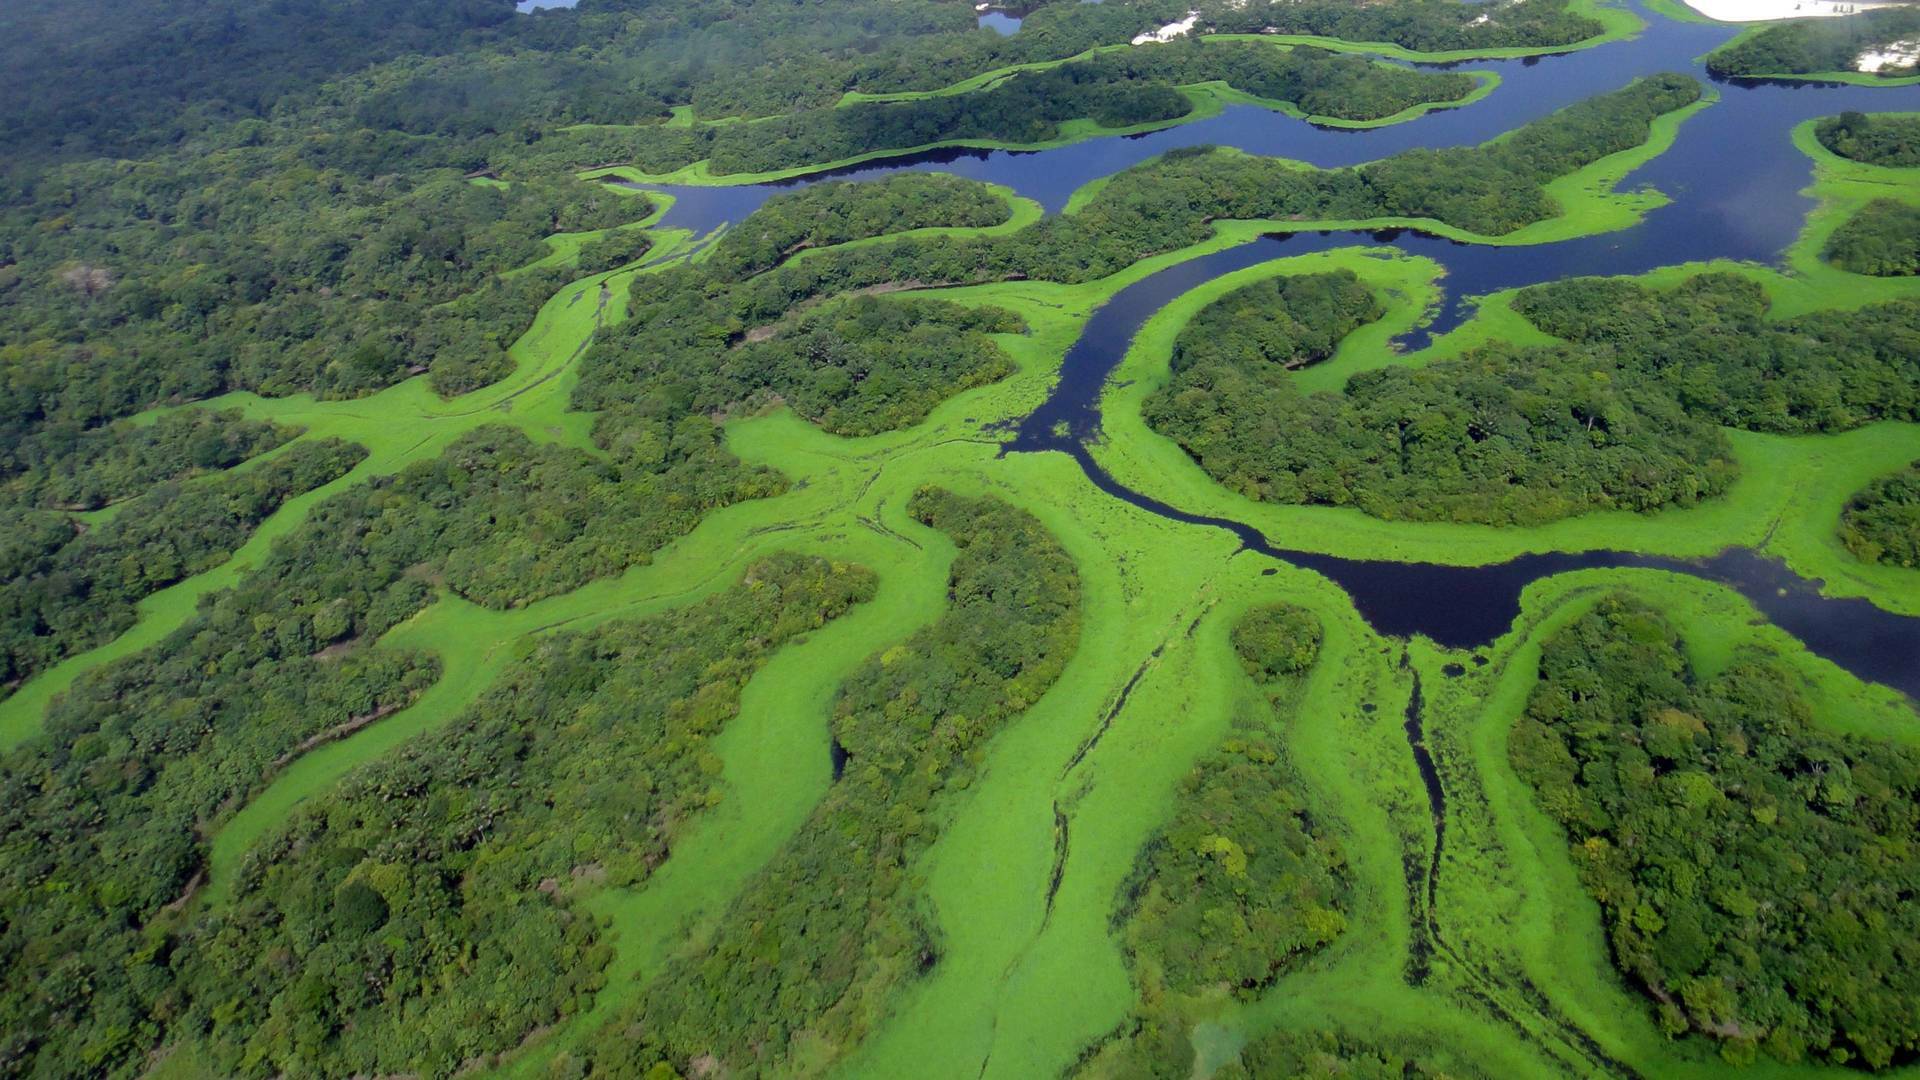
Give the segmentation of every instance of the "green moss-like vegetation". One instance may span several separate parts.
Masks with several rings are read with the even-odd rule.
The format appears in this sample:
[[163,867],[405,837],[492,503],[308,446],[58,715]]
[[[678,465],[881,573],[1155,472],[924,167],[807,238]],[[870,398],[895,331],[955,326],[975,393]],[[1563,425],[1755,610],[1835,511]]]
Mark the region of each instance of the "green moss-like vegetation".
[[733,225],[715,244],[703,266],[722,281],[740,281],[771,268],[802,251],[923,229],[980,229],[1009,222],[1013,213],[1001,189],[939,173],[906,173],[866,183],[826,182],[769,199],[744,221]]
[[[1459,101],[1475,91],[1478,81],[1465,74],[1424,72],[1310,47],[1288,49],[1265,43],[1184,41],[1153,49],[1109,51],[1055,66],[1018,71],[986,87],[966,92],[859,101],[746,123],[629,129],[620,145],[606,147],[648,174],[672,174],[702,161],[709,176],[759,175],[941,144],[987,142],[1017,145],[1045,144],[1061,139],[1065,123],[1084,119],[1111,130],[1178,120],[1195,110],[1195,102],[1175,87],[1218,81],[1249,95],[1307,114],[1348,121],[1375,121],[1433,104]],[[576,134],[578,160],[589,163],[614,133],[586,129]]]
[[1624,279],[1580,279],[1523,289],[1513,305],[1536,325],[1668,387],[1688,414],[1727,426],[1787,433],[1845,430],[1882,419],[1914,416],[1913,355],[1905,342],[1920,314],[1920,304],[1910,300],[1884,303],[1859,312],[1817,312],[1782,321],[1767,320],[1769,300],[1758,282],[1734,274],[1701,274],[1672,290],[1652,290]]
[[[1201,760],[1179,787],[1176,816],[1144,847],[1114,915],[1128,948],[1134,971],[1151,1000],[1166,992],[1189,994],[1222,987],[1247,998],[1264,991],[1293,959],[1320,949],[1345,929],[1346,873],[1337,842],[1313,821],[1281,743],[1270,736],[1271,712],[1254,707],[1236,718],[1231,736],[1214,752]],[[1278,606],[1251,611],[1234,629],[1233,640],[1242,663],[1284,707],[1317,656],[1321,634],[1316,618],[1301,608]]]
[[1302,394],[1287,374],[1288,364],[1330,354],[1339,337],[1381,313],[1376,301],[1351,273],[1342,276],[1275,280],[1248,288],[1272,294],[1275,282],[1287,281],[1273,299],[1288,324],[1314,323],[1326,337],[1317,341],[1249,341],[1220,333],[1205,312],[1175,344],[1173,378],[1144,406],[1147,423],[1181,444],[1212,475],[1234,490],[1265,501],[1352,505],[1378,517],[1530,524],[1598,507],[1654,508],[1671,502],[1690,503],[1723,490],[1733,469],[1718,434],[1688,421],[1673,403],[1636,393],[1633,385],[1595,370],[1590,358],[1569,351],[1489,349],[1417,369],[1389,367],[1353,376],[1342,393]]
[[192,484],[161,483],[127,500],[115,515],[91,527],[63,516],[16,510],[0,512],[0,535],[7,537],[0,572],[10,584],[0,602],[0,682],[17,682],[46,667],[51,661],[107,641],[134,623],[134,603],[149,594],[224,563],[255,527],[293,497],[342,476],[367,455],[363,448],[335,440],[301,442],[254,469],[208,477]]
[[1737,655],[1711,676],[1694,671],[1677,635],[1655,612],[1610,599],[1548,641],[1540,658],[1540,681],[1512,738],[1513,766],[1535,786],[1545,810],[1566,827],[1582,879],[1602,906],[1617,964],[1654,998],[1667,1031],[1701,1031],[1722,1040],[1729,1058],[1750,1058],[1758,1047],[1789,1063],[1809,1056],[1882,1068],[1920,1039],[1911,1011],[1914,933],[1905,896],[1916,872],[1907,838],[1920,811],[1920,759],[1909,749],[1823,732],[1791,674],[1765,655]]
[[847,757],[844,774],[787,848],[736,898],[716,940],[676,957],[646,994],[632,1019],[639,1038],[595,1048],[596,1068],[638,1073],[656,1064],[707,1056],[742,1069],[782,1062],[818,1039],[826,1055],[860,1037],[900,985],[939,963],[940,944],[916,902],[908,866],[939,834],[938,800],[969,784],[985,743],[1056,681],[1080,634],[1080,600],[1073,563],[1033,518],[1007,505],[925,489],[914,496],[914,514],[952,536],[958,550],[949,579],[950,608],[934,626],[871,659],[849,679],[834,709],[834,742]]
[[[1812,656],[1728,591],[1682,575],[1599,570],[1534,582],[1511,632],[1473,652],[1381,637],[1329,580],[1103,494],[1065,454],[1000,454],[1000,432],[1042,400],[1092,311],[1143,276],[1275,230],[1414,226],[1467,243],[1529,244],[1624,227],[1664,196],[1614,188],[1711,107],[1689,79],[1653,77],[1490,142],[1326,171],[1217,149],[1176,153],[1088,187],[1056,218],[999,187],[922,173],[794,191],[711,237],[657,226],[666,201],[563,177],[684,137],[811,169],[980,121],[1065,141],[1208,116],[1229,101],[1399,120],[1477,100],[1493,79],[1377,64],[1571,48],[1632,31],[1634,15],[1584,0],[1206,3],[1189,43],[1121,44],[1191,10],[1177,0],[1045,5],[1004,38],[946,0],[601,4],[496,20],[449,9],[438,38],[396,9],[397,59],[348,12],[255,101],[219,96],[285,50],[249,51],[299,15],[210,7],[149,20],[146,0],[118,5],[126,35],[161,44],[181,33],[231,70],[96,78],[93,124],[32,44],[43,0],[0,13],[30,128],[58,115],[61,141],[1,132],[0,291],[6,545],[185,537],[147,492],[247,492],[282,463],[363,446],[354,468],[226,531],[226,560],[123,605],[124,634],[45,666],[0,705],[0,1073],[172,1078],[325,1074],[1017,1076],[1836,1076],[1839,1065],[1768,1057],[1734,1074],[1711,1037],[1672,1038],[1610,950],[1611,916],[1508,750],[1553,641],[1619,590],[1663,613],[1696,696],[1749,682],[1768,722],[1799,699],[1822,746],[1912,744],[1911,705]],[[1267,264],[1202,286],[1148,323],[1107,398],[1100,462],[1173,505],[1249,521],[1285,545],[1387,560],[1484,563],[1547,547],[1694,554],[1763,543],[1837,590],[1920,611],[1910,568],[1855,559],[1840,532],[1846,498],[1920,454],[1911,408],[1910,280],[1853,275],[1819,258],[1842,219],[1912,180],[1826,150],[1805,124],[1822,203],[1784,273],[1700,265],[1484,298],[1467,326],[1412,356],[1388,348],[1439,295],[1433,263],[1348,249]],[[1448,477],[1446,511],[1551,525],[1416,521],[1239,496],[1141,418],[1173,378],[1245,366],[1286,396],[1439,427],[1496,414],[1527,498],[1489,495],[1496,469]],[[1775,956],[1806,925],[1720,935],[1802,982],[1732,981],[1740,1001],[1816,1002],[1803,953]],[[1612,510],[1630,464],[1725,485],[1654,511]],[[1850,1066],[1895,1044],[1848,1017]],[[921,136],[858,125],[901,116],[942,119]],[[85,56],[116,47],[78,0]],[[1617,819],[1675,809],[1629,792]],[[1595,400],[1618,407],[1563,424],[1559,411]]]
[[33,438],[12,442],[3,497],[22,506],[89,512],[134,497],[156,484],[183,481],[207,472],[227,469],[286,442],[297,432],[268,422],[249,420],[233,410],[216,413],[201,409],[181,409],[145,425],[124,422],[87,429],[50,426]]
[[1300,1033],[1282,1030],[1265,1035],[1243,1048],[1237,1061],[1213,1074],[1223,1080],[1283,1076],[1307,1078],[1334,1077],[1368,1080],[1466,1080],[1479,1074],[1470,1068],[1432,1065],[1429,1048],[1418,1045],[1386,1048],[1345,1038],[1330,1032]]
[[446,730],[360,772],[333,794],[301,811],[243,864],[228,909],[192,928],[183,949],[192,958],[176,1015],[189,1030],[206,1028],[218,1071],[235,1075],[292,1068],[331,1072],[411,1071],[430,1076],[453,1076],[466,1061],[514,1047],[534,1028],[579,1010],[599,986],[609,953],[596,919],[578,901],[583,891],[639,887],[667,860],[694,818],[719,800],[710,741],[737,715],[743,686],[776,650],[873,596],[872,573],[816,557],[778,556],[757,563],[730,589],[679,610],[546,639]]

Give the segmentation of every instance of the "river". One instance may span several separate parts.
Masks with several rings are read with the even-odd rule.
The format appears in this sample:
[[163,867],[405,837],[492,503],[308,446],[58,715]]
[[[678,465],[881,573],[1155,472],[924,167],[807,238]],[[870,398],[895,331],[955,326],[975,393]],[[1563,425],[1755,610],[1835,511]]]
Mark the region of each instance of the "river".
[[[1099,489],[1158,515],[1233,531],[1247,547],[1323,573],[1349,591],[1361,613],[1383,634],[1425,634],[1445,646],[1470,647],[1490,641],[1512,625],[1524,586],[1545,576],[1588,567],[1649,567],[1691,573],[1735,588],[1779,627],[1855,674],[1920,697],[1920,620],[1890,614],[1864,600],[1827,598],[1780,563],[1738,548],[1709,559],[1685,560],[1612,551],[1536,554],[1480,568],[1358,560],[1289,549],[1244,523],[1190,514],[1126,488],[1102,471],[1086,448],[1100,430],[1099,397],[1139,326],[1169,300],[1217,276],[1278,257],[1358,244],[1388,247],[1433,259],[1445,267],[1446,298],[1431,322],[1399,343],[1413,349],[1462,322],[1471,296],[1574,275],[1639,273],[1671,264],[1718,258],[1774,263],[1798,234],[1812,203],[1799,192],[1811,181],[1812,163],[1790,144],[1791,128],[1807,119],[1844,111],[1920,111],[1920,88],[1715,81],[1722,100],[1683,125],[1674,147],[1626,177],[1625,188],[1652,185],[1674,200],[1631,229],[1558,243],[1506,248],[1463,244],[1404,230],[1376,233],[1309,233],[1263,239],[1168,268],[1124,289],[1095,314],[1065,357],[1059,382],[1049,399],[1020,423],[1009,453],[1057,451],[1072,455]],[[1332,168],[1377,159],[1406,149],[1477,144],[1576,101],[1620,87],[1639,75],[1678,70],[1708,79],[1697,58],[1733,35],[1736,28],[1675,22],[1643,12],[1649,27],[1635,39],[1566,54],[1443,66],[1498,71],[1502,84],[1482,102],[1389,127],[1361,130],[1322,128],[1255,106],[1232,106],[1215,117],[1142,135],[1104,138],[1046,151],[946,150],[899,157],[779,183],[725,187],[647,185],[678,199],[662,224],[704,231],[744,217],[772,194],[828,179],[870,179],[905,170],[936,170],[1003,184],[1056,213],[1082,185],[1178,147],[1217,143]]]

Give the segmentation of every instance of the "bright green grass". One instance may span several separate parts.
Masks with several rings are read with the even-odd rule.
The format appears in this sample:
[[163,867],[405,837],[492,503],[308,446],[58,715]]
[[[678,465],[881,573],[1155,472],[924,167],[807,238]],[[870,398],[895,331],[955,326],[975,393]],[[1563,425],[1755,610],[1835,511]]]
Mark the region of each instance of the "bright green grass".
[[1671,20],[1681,22],[1712,25],[1735,25],[1711,18],[1697,11],[1681,0],[1642,0],[1643,4],[1649,11]]

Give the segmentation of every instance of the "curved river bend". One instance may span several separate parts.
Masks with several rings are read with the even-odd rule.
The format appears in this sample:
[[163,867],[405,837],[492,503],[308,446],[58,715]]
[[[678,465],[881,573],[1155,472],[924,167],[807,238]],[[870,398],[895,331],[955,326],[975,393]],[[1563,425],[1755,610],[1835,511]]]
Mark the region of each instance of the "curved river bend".
[[[1624,186],[1652,185],[1674,200],[1631,229],[1552,244],[1500,247],[1458,243],[1411,231],[1310,233],[1263,239],[1170,267],[1124,289],[1097,311],[1067,354],[1052,396],[1020,423],[1008,452],[1059,451],[1072,455],[1099,489],[1162,517],[1234,531],[1246,547],[1319,571],[1349,591],[1361,613],[1383,634],[1424,634],[1445,646],[1468,647],[1490,641],[1512,626],[1525,585],[1549,575],[1588,568],[1643,567],[1685,572],[1730,586],[1808,647],[1860,676],[1920,697],[1920,619],[1892,615],[1863,600],[1826,598],[1783,565],[1741,548],[1697,561],[1614,551],[1536,554],[1479,568],[1363,560],[1286,549],[1242,522],[1187,513],[1127,488],[1104,472],[1086,448],[1100,428],[1099,395],[1141,324],[1168,301],[1215,277],[1278,257],[1358,245],[1387,247],[1433,259],[1445,268],[1446,295],[1430,324],[1401,339],[1411,349],[1460,324],[1467,313],[1464,298],[1569,276],[1635,274],[1663,266],[1717,258],[1771,262],[1796,238],[1813,203],[1799,192],[1811,182],[1812,163],[1791,146],[1790,130],[1804,120],[1846,111],[1920,111],[1920,87],[1718,82],[1721,100],[1683,126],[1673,147],[1628,176]],[[1044,152],[940,150],[770,184],[717,187],[633,185],[672,193],[677,201],[662,223],[703,232],[744,217],[775,193],[828,179],[870,179],[908,170],[935,170],[1002,184],[1056,212],[1084,184],[1179,147],[1214,143],[1330,167],[1358,164],[1411,148],[1477,144],[1573,102],[1614,89],[1643,74],[1676,70],[1707,78],[1696,58],[1732,36],[1734,28],[1680,23],[1646,14],[1649,27],[1635,40],[1557,56],[1451,65],[1499,72],[1502,84],[1482,102],[1382,129],[1322,129],[1258,107],[1234,105],[1215,117],[1138,136],[1098,139]]]

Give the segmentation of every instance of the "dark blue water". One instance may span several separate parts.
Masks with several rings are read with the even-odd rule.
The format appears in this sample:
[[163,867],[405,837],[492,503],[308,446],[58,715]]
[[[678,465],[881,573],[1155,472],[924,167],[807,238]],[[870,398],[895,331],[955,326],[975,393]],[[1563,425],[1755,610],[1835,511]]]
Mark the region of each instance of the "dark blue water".
[[[1352,246],[1354,235],[1269,237],[1171,267],[1124,288],[1095,313],[1063,360],[1061,378],[1050,398],[1020,423],[1005,453],[1060,451],[1074,458],[1097,489],[1161,517],[1234,532],[1244,547],[1322,573],[1348,592],[1362,615],[1382,634],[1405,636],[1420,633],[1450,647],[1467,648],[1491,641],[1512,626],[1524,587],[1543,577],[1586,568],[1647,568],[1683,572],[1733,587],[1772,621],[1819,653],[1857,675],[1920,697],[1920,620],[1887,613],[1864,600],[1822,598],[1816,584],[1796,576],[1781,562],[1735,548],[1707,559],[1682,559],[1616,551],[1529,554],[1501,564],[1469,566],[1366,560],[1292,549],[1243,522],[1187,512],[1133,490],[1113,479],[1092,457],[1087,444],[1100,436],[1099,395],[1141,325],[1167,302],[1213,278],[1278,257],[1334,246]],[[1410,236],[1390,246],[1406,248]]]
[[[1920,110],[1920,87],[1717,83],[1721,100],[1684,125],[1673,148],[1627,177],[1624,187],[1653,186],[1674,200],[1629,230],[1554,244],[1506,248],[1461,244],[1411,231],[1376,233],[1306,233],[1263,239],[1169,268],[1123,290],[1095,314],[1066,358],[1053,396],[1020,424],[1008,452],[1062,451],[1074,457],[1099,489],[1158,515],[1233,531],[1247,547],[1323,573],[1349,591],[1362,614],[1384,634],[1423,633],[1444,645],[1466,647],[1490,641],[1512,625],[1522,588],[1543,576],[1589,567],[1651,567],[1694,574],[1734,587],[1770,619],[1823,655],[1860,675],[1920,697],[1920,621],[1889,614],[1864,601],[1828,599],[1778,563],[1738,549],[1704,560],[1681,560],[1610,551],[1532,555],[1494,566],[1466,567],[1354,560],[1292,549],[1240,522],[1189,514],[1123,487],[1100,469],[1085,447],[1099,433],[1101,389],[1141,324],[1169,300],[1214,277],[1278,257],[1362,244],[1430,257],[1445,266],[1446,299],[1430,323],[1401,342],[1414,349],[1463,321],[1467,297],[1572,275],[1641,273],[1660,266],[1718,258],[1771,262],[1796,238],[1812,202],[1798,193],[1811,181],[1811,163],[1790,144],[1790,129],[1804,120],[1848,110],[1871,112]],[[1256,107],[1233,107],[1210,119],[1138,136],[1101,139],[1040,152],[950,150],[909,156],[775,184],[721,188],[661,186],[679,199],[664,223],[704,231],[744,217],[772,194],[827,179],[870,179],[905,170],[937,170],[1006,185],[1055,212],[1082,185],[1178,147],[1215,143],[1329,167],[1357,164],[1411,148],[1477,144],[1573,102],[1620,87],[1641,74],[1681,70],[1708,79],[1694,59],[1733,35],[1733,28],[1672,22],[1643,12],[1650,25],[1637,39],[1569,54],[1455,66],[1500,73],[1502,85],[1481,103],[1381,129],[1325,129]]]

